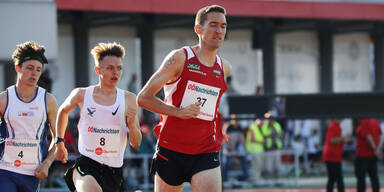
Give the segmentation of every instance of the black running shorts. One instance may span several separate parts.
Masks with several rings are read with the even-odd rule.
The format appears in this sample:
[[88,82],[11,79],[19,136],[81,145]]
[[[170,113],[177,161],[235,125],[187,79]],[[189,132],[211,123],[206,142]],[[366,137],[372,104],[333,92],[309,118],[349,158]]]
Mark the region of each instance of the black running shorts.
[[75,186],[72,178],[74,168],[82,176],[89,175],[93,176],[101,187],[103,191],[108,192],[119,192],[123,182],[122,172],[122,168],[114,168],[100,163],[85,156],[80,156],[76,161],[73,167],[67,170],[64,177],[69,189],[74,192]]
[[152,161],[151,170],[151,174],[155,174],[157,172],[160,177],[164,181],[169,185],[176,186],[180,185],[185,182],[191,182],[192,176],[197,173],[202,171],[215,168],[220,166],[219,157],[219,152],[212,153],[208,153],[192,155],[177,152],[170,150],[164,148],[159,146],[154,157]]

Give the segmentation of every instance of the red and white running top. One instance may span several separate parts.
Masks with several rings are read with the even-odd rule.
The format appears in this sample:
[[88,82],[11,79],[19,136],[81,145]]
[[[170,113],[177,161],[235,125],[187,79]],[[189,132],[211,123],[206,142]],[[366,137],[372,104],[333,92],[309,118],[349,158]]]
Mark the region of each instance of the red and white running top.
[[165,148],[178,152],[188,154],[196,154],[216,152],[220,149],[216,146],[222,141],[217,138],[217,133],[221,131],[221,127],[216,126],[217,111],[222,94],[226,91],[227,87],[225,81],[222,61],[220,57],[216,55],[216,61],[213,67],[207,67],[200,62],[196,56],[192,48],[188,47],[183,47],[187,57],[184,66],[183,71],[178,79],[173,82],[167,83],[164,87],[164,91],[165,95],[164,102],[177,107],[184,107],[197,102],[201,102],[201,111],[197,118],[183,119],[171,116],[162,115],[159,123],[154,130],[158,138],[158,145]]

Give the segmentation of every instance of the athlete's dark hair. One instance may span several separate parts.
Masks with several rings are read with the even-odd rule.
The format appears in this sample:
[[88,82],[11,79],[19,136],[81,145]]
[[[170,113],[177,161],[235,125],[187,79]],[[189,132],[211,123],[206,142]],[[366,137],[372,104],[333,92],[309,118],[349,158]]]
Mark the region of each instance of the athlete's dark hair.
[[125,54],[125,50],[123,46],[118,43],[114,42],[112,43],[100,43],[94,47],[91,51],[92,56],[93,55],[96,65],[98,66],[101,60],[106,56],[115,56],[119,58],[123,58]]
[[218,5],[212,5],[201,8],[198,12],[197,12],[195,20],[195,25],[200,24],[202,26],[207,18],[207,14],[211,12],[216,12],[223,13],[225,16],[226,12],[225,8],[222,7]]
[[45,50],[44,46],[42,46],[33,41],[27,41],[27,42],[17,45],[17,47],[15,51],[13,52],[12,57],[13,61],[15,65],[19,65],[21,68],[23,62],[29,60],[37,60],[43,64],[47,64],[49,62],[48,61],[44,54]]

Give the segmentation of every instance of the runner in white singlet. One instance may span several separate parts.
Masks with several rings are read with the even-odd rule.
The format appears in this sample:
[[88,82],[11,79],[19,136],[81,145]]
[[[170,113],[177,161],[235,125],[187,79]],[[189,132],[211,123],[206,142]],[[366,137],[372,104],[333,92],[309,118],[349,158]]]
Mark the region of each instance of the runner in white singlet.
[[[132,147],[136,148],[140,145],[142,136],[141,136],[137,114],[138,108],[135,94],[120,89],[116,87],[122,72],[122,59],[124,56],[124,49],[120,44],[114,43],[100,43],[91,50],[95,60],[95,71],[99,77],[99,83],[85,88],[75,88],[59,108],[57,124],[58,141],[63,139],[68,120],[68,114],[77,107],[81,109],[79,122],[78,126],[79,134],[78,148],[81,155],[76,161],[75,165],[66,172],[65,179],[70,190],[81,192],[89,191],[96,192],[106,191],[111,192],[116,192],[120,191],[122,183],[122,169],[124,153],[126,146],[128,134],[129,132],[129,142]],[[63,142],[57,142],[57,158],[64,163],[67,161],[68,154]]]
[[34,42],[30,41],[19,45],[12,55],[17,75],[17,80],[16,84],[9,87],[5,91],[0,93],[0,115],[1,119],[0,132],[0,184],[1,188],[9,192],[33,192],[38,191],[40,179],[48,176],[48,170],[55,157],[55,148],[52,141],[48,151],[47,132],[50,131],[53,138],[56,136],[55,128],[57,111],[57,104],[55,98],[43,88],[36,86],[43,69],[43,65],[48,63],[44,53],[46,49]]

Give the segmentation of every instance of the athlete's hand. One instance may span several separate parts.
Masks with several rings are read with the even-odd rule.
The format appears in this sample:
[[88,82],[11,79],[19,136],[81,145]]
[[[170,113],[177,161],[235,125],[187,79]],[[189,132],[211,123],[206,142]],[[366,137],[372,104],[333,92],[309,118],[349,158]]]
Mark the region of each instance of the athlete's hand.
[[379,160],[383,159],[383,155],[380,149],[376,149],[374,155],[375,153],[375,155]]
[[194,118],[199,115],[200,111],[200,105],[203,103],[199,102],[198,103],[192,104],[184,108],[182,108],[180,112],[177,116],[179,118],[183,119],[187,119]]
[[137,113],[136,109],[129,107],[128,108],[126,111],[126,120],[128,125],[129,125],[135,122],[136,115]]
[[68,159],[68,153],[66,148],[63,142],[60,142],[56,144],[57,149],[56,158],[63,163],[66,163]]
[[49,166],[49,165],[43,162],[42,164],[38,166],[34,172],[35,177],[36,177],[40,179],[44,178],[48,176]]

